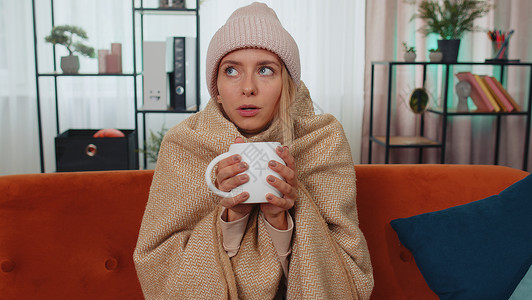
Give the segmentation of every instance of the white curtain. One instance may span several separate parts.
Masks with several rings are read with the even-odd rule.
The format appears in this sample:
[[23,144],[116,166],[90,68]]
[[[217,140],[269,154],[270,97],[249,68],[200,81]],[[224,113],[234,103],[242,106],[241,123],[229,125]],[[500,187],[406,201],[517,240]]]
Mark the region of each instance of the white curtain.
[[[317,112],[332,114],[340,120],[350,142],[355,163],[360,161],[360,152],[363,102],[365,1],[340,0],[334,1],[308,0],[270,0],[264,2],[276,11],[281,22],[294,38],[300,48],[302,71],[302,79],[310,90]],[[0,0],[0,125],[2,129],[0,133],[0,175],[40,172],[39,148],[35,83],[32,13],[31,1]],[[133,102],[133,80],[129,77],[59,77],[58,81],[59,117],[59,133],[69,129],[110,127],[124,129],[134,129],[135,116]],[[54,0],[55,25],[68,24],[81,26],[87,31],[89,38],[88,43],[96,49],[108,49],[112,42],[122,43],[123,73],[132,73],[132,25],[131,0],[98,0],[90,1]],[[203,108],[209,99],[205,83],[205,55],[211,37],[235,9],[253,2],[249,0],[205,0],[200,9],[201,96]],[[55,172],[54,138],[57,134],[53,77],[42,77],[39,81],[46,172]],[[47,73],[53,71],[52,46],[43,41],[51,28],[51,13],[48,0],[36,0],[37,22],[37,38],[39,73]],[[194,28],[180,24],[175,18],[147,16],[145,20],[144,40],[162,40],[165,36],[178,35],[194,35]],[[147,128],[156,131],[164,124],[167,129],[182,120],[187,115],[173,115],[153,114],[147,117]],[[81,72],[98,72],[97,59],[80,58]],[[58,60],[65,52],[58,46],[56,55]],[[157,2],[144,1],[149,4]]]

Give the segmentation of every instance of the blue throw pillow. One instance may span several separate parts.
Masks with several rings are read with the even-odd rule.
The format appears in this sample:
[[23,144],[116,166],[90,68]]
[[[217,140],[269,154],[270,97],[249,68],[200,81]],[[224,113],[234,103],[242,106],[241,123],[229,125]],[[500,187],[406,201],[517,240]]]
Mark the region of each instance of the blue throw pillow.
[[444,210],[391,221],[391,225],[397,233],[401,243],[411,251],[420,270],[430,288],[442,299],[508,299],[527,271],[532,261],[532,173],[496,195],[463,205],[452,207]]

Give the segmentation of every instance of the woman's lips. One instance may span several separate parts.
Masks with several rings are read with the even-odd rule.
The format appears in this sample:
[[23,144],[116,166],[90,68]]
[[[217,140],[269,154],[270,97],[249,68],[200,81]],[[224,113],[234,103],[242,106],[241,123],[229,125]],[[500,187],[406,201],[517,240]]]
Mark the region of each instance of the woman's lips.
[[244,117],[250,117],[254,116],[260,112],[260,108],[252,105],[243,105],[239,107],[238,108],[237,110],[240,115]]

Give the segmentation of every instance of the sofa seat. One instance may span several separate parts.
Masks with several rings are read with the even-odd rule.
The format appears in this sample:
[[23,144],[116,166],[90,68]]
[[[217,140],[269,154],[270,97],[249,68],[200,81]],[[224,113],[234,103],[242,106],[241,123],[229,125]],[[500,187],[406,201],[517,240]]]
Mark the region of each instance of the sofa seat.
[[[132,256],[149,192],[153,171],[128,170],[122,171],[34,174],[0,176],[0,299],[142,299],[142,293],[135,271]],[[356,165],[357,181],[357,201],[360,226],[367,240],[374,270],[375,286],[371,299],[437,299],[436,295],[428,288],[410,252],[400,244],[397,236],[389,224],[391,220],[467,203],[498,193],[511,184],[525,177],[528,173],[523,171],[501,166],[461,165]]]

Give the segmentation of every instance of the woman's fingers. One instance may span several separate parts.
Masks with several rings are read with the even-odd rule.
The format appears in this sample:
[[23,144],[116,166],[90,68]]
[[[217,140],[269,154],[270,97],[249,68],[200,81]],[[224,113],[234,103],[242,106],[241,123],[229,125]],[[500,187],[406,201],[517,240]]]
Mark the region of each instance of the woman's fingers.
[[274,160],[271,160],[268,165],[270,169],[271,169],[280,175],[288,184],[292,185],[296,185],[297,183],[296,172],[292,169],[287,166],[284,165],[279,163]]
[[243,192],[238,195],[234,197],[229,198],[225,198],[221,197],[220,202],[221,205],[229,209],[235,208],[237,206],[241,204],[249,198],[249,194],[247,192]]
[[295,187],[297,186],[297,175],[293,156],[289,152],[288,147],[278,147],[276,150],[278,154],[283,160],[286,164],[286,166],[277,162],[273,160],[269,162],[269,168],[276,172],[285,179],[287,183]]
[[296,188],[287,182],[284,181],[274,176],[271,175],[267,177],[267,179],[268,183],[274,187],[286,198],[295,199],[296,195]]
[[279,156],[284,160],[287,166],[288,167],[293,170],[295,170],[295,161],[294,157],[290,154],[289,149],[287,146],[282,146],[284,147],[277,147],[276,151]]
[[235,176],[229,178],[225,180],[220,183],[219,188],[222,191],[228,192],[241,185],[249,181],[249,176],[246,174],[243,174]]
[[246,192],[244,192],[232,198],[220,198],[220,204],[227,209],[227,214],[224,220],[230,222],[241,218],[250,213],[250,212],[253,207],[253,205],[244,204],[243,202],[249,199],[249,194]]
[[268,194],[266,197],[268,203],[273,205],[283,210],[287,210],[291,209],[294,205],[295,200],[293,199],[295,198],[287,197],[285,194],[282,198],[276,196],[272,194]]
[[248,181],[250,176],[243,174],[237,175],[243,172],[249,167],[247,163],[243,162],[239,162],[219,169],[216,175],[216,181],[220,190],[225,191],[229,191],[238,186]]
[[[218,164],[217,172],[222,169],[235,164],[241,162],[242,158],[239,154],[234,154],[236,155],[233,155],[220,161]],[[238,137],[235,139],[235,143],[242,143],[244,142],[242,138]]]
[[[215,184],[220,190],[224,191],[228,191],[238,186],[243,183],[247,182],[249,178],[244,176],[235,176],[238,174],[243,172],[248,169],[248,165],[244,162],[242,162],[242,158],[239,154],[235,154],[219,162],[215,172],[216,178]],[[235,143],[244,143],[243,139],[239,137],[235,138]]]
[[277,154],[282,158],[286,165],[281,164],[273,160],[269,162],[269,168],[279,174],[284,180],[271,175],[267,177],[268,183],[277,189],[284,196],[278,197],[272,194],[269,194],[265,197],[269,204],[262,204],[261,209],[265,214],[267,218],[279,214],[283,211],[291,209],[294,205],[295,201],[297,198],[297,174],[295,166],[295,161],[293,157],[289,152],[288,147],[278,147],[276,150]]
[[[237,154],[220,161],[216,173],[216,184],[220,190],[228,192],[249,181],[249,176],[246,174],[240,174],[249,168],[248,164],[242,161],[242,157]],[[227,209],[227,221],[232,221],[240,218],[250,213],[253,206],[242,203],[249,199],[249,192],[243,192],[233,197],[226,198],[220,197],[220,205]],[[244,141],[241,137],[237,137],[234,143],[244,143]]]
[[224,169],[230,166],[232,166],[241,162],[242,159],[240,155],[238,153],[227,158],[221,160],[218,164],[217,172],[220,172],[220,170]]

